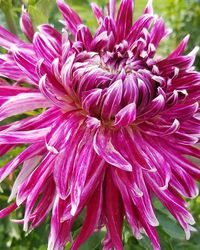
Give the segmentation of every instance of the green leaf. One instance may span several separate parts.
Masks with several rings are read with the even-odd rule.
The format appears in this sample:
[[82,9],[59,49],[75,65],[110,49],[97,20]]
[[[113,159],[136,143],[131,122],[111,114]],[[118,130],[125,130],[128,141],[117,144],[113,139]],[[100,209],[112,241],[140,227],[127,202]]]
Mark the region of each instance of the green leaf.
[[91,250],[96,250],[96,248],[100,245],[102,240],[105,235],[105,232],[95,232],[83,245],[78,249],[81,250],[86,250],[90,249]]
[[168,250],[174,250],[174,247],[173,249],[172,244],[170,236],[166,233],[165,232],[160,226],[157,231],[158,231],[159,238],[161,247],[161,249]]
[[47,248],[47,246],[46,245],[42,245],[39,247],[40,248],[36,250],[46,250]]
[[7,11],[12,8],[12,0],[0,0],[0,7],[3,11]]
[[177,224],[175,220],[172,219],[168,216],[160,211],[157,211],[156,214],[161,227],[162,227],[163,231],[169,235],[171,237],[176,239],[183,240],[185,237],[183,229]]
[[139,245],[140,245],[144,248],[142,249],[148,250],[152,250],[152,246],[150,241],[148,237],[144,235],[142,239],[140,240],[139,241]]
[[28,6],[28,10],[30,14],[34,27],[36,27],[41,24],[46,23],[50,22],[49,21],[50,14],[53,9],[56,8],[56,3],[54,1],[48,0],[41,0],[34,4],[29,4]]
[[199,245],[195,245],[194,243],[190,242],[182,241],[184,242],[181,242],[173,243],[173,250],[181,250],[179,249],[184,250],[199,250]]

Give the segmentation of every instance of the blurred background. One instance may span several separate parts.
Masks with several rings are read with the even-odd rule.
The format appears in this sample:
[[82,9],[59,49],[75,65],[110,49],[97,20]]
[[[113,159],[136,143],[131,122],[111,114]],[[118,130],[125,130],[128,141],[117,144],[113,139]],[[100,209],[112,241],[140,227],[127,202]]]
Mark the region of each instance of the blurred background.
[[[173,29],[172,35],[165,41],[161,45],[159,49],[159,54],[163,56],[167,55],[188,33],[191,35],[187,52],[191,51],[194,46],[200,46],[200,0],[154,0],[154,9],[157,14],[165,18],[166,26]],[[28,9],[35,27],[42,23],[51,23],[57,28],[61,30],[62,26],[58,20],[62,18],[57,8],[54,0],[0,0],[0,24],[19,36],[25,39],[19,28],[19,21],[21,10],[21,6],[25,5]],[[200,250],[200,197],[198,197],[192,201],[188,201],[188,207],[195,219],[197,232],[193,233],[191,239],[187,242],[181,228],[162,206],[158,201],[154,200],[157,216],[160,222],[158,229],[159,236],[161,240],[161,245],[163,250]],[[15,250],[46,250],[47,244],[50,218],[47,219],[46,223],[30,234],[25,234],[22,229],[21,225],[14,224],[9,220],[17,218],[22,218],[23,213],[23,209],[11,215],[11,216],[0,221],[0,250],[4,250],[8,249]],[[91,0],[67,0],[68,4],[78,12],[86,24],[94,31],[97,24],[93,16],[89,6]],[[152,250],[150,243],[146,237],[142,240],[138,242],[133,238],[129,228],[125,222],[123,236],[125,246],[125,250]],[[0,187],[0,209],[7,205],[7,200],[9,196],[13,181],[14,176],[10,176]],[[95,233],[79,250],[101,250],[100,244],[105,232]],[[135,0],[135,12],[134,16],[135,20],[142,13],[147,0]],[[4,157],[0,159],[0,167],[2,166],[21,151],[24,149],[19,147],[10,152]],[[75,236],[82,223],[82,218],[74,224],[73,233]],[[105,9],[108,0],[93,0]],[[200,54],[198,54],[195,65],[200,71]],[[69,243],[65,249],[70,249]]]

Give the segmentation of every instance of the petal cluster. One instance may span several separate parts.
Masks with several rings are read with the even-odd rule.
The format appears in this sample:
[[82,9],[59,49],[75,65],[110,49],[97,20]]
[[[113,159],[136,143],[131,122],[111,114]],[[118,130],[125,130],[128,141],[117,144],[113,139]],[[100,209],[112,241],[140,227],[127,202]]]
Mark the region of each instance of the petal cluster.
[[[0,26],[0,46],[6,49],[8,53],[0,55],[0,121],[7,121],[0,128],[0,157],[19,145],[28,145],[21,153],[0,169],[1,182],[18,168],[20,169],[13,186],[9,200],[11,205],[0,211],[0,218],[4,217],[20,206],[25,206],[24,218],[14,222],[23,223],[25,231],[37,228],[51,212],[51,226],[48,250],[62,250],[70,240],[72,250],[78,249],[83,242],[96,230],[101,230],[104,226],[107,232],[103,244],[103,250],[123,249],[122,231],[124,220],[127,220],[136,239],[141,239],[145,233],[150,239],[154,250],[160,250],[160,245],[156,230],[159,223],[156,217],[152,200],[155,196],[169,211],[184,229],[188,240],[194,221],[192,215],[187,211],[184,197],[193,198],[199,194],[195,180],[200,181],[200,168],[192,162],[188,156],[200,158],[200,151],[197,146],[200,138],[200,117],[199,110],[200,88],[200,75],[193,67],[197,48],[187,55],[183,54],[190,36],[185,37],[175,50],[164,59],[155,54],[160,43],[170,32],[165,26],[163,19],[153,14],[152,1],[148,2],[143,15],[133,23],[133,14],[134,4],[132,0],[121,0],[117,14],[115,0],[109,0],[108,12],[104,13],[96,4],[92,3],[91,7],[99,26],[93,34],[80,18],[63,0],[57,0],[58,7],[64,18],[65,27],[61,33],[49,24],[43,24],[35,31],[27,11],[23,9],[20,25],[29,42],[23,41]],[[81,230],[74,240],[71,234],[73,224],[85,210],[85,217]],[[16,121],[4,120],[12,116],[16,116]],[[36,115],[30,115],[30,111],[39,110]],[[23,120],[19,114],[28,114]],[[11,79],[13,83],[8,83],[5,79]]]

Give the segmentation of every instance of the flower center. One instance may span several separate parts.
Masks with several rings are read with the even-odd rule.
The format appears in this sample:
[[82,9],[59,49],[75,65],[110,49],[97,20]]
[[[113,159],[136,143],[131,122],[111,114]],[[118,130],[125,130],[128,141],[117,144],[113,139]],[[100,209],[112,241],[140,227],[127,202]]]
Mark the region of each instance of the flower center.
[[149,102],[157,95],[157,83],[152,78],[152,74],[149,70],[144,60],[139,59],[130,51],[125,48],[125,46],[120,44],[111,52],[108,51],[99,53],[93,52],[88,52],[84,51],[78,54],[75,59],[71,71],[71,79],[74,93],[76,94],[82,109],[89,115],[96,118],[102,122],[113,126],[116,124],[116,120],[132,111],[132,118],[130,124],[136,117],[136,106],[137,108],[137,114],[141,113]]

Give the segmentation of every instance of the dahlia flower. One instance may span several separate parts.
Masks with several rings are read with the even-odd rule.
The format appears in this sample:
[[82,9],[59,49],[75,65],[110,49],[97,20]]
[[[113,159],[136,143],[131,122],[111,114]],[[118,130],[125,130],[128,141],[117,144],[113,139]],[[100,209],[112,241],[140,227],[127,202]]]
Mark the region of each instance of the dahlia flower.
[[[135,238],[140,240],[145,233],[150,239],[154,250],[160,249],[156,228],[159,223],[155,214],[152,199],[157,198],[169,211],[184,229],[188,240],[194,221],[192,215],[187,211],[184,197],[195,198],[199,192],[194,180],[200,180],[200,169],[188,156],[200,158],[200,150],[196,147],[200,137],[199,99],[200,95],[200,74],[195,71],[193,66],[197,48],[187,55],[183,55],[190,36],[185,37],[175,50],[165,58],[159,57],[156,52],[160,42],[170,34],[169,30],[165,28],[164,20],[153,14],[152,1],[149,1],[143,15],[132,24],[133,8],[133,0],[121,0],[117,15],[115,0],[109,0],[108,13],[104,13],[95,3],[90,4],[98,23],[98,29],[93,33],[83,23],[80,17],[62,0],[57,0],[57,5],[63,16],[65,26],[61,33],[49,24],[40,25],[35,32],[27,10],[23,10],[20,23],[22,30],[29,41],[23,41],[0,26],[0,45],[7,50],[7,54],[2,54],[0,58],[0,75],[2,79],[0,83],[0,121],[15,116],[15,121],[6,120],[0,127],[0,155],[2,156],[15,147],[26,144],[26,148],[17,156],[0,169],[0,182],[20,167],[9,199],[12,204],[0,211],[0,218],[4,217],[21,206],[25,207],[24,218],[14,222],[23,223],[25,231],[34,229],[43,222],[51,212],[51,227],[48,244],[48,250],[61,250],[70,241],[72,250],[78,249],[83,242],[96,230],[106,229],[106,236],[102,243],[104,250],[114,249],[123,250],[122,232],[124,219],[128,222]],[[85,211],[85,217],[81,230],[76,238],[72,239],[71,232],[74,221]],[[40,112],[29,112],[38,108]],[[28,112],[29,116],[18,116]]]

